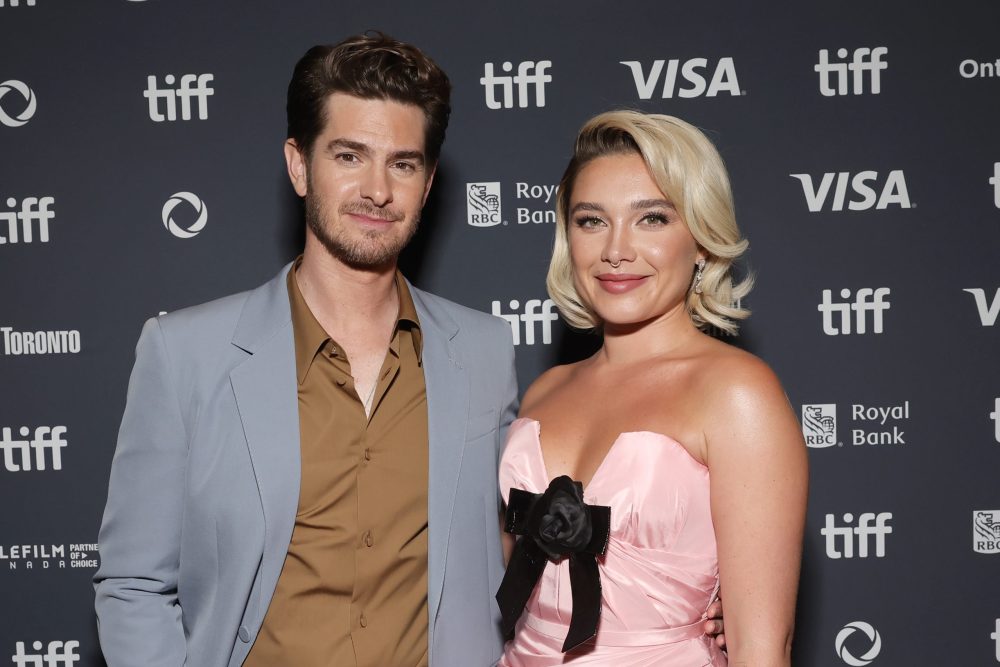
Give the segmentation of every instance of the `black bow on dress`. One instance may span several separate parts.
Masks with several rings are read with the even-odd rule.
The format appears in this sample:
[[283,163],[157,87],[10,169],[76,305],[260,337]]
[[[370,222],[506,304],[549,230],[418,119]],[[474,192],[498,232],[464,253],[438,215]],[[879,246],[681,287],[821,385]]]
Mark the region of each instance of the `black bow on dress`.
[[504,528],[506,532],[522,536],[517,541],[496,597],[502,616],[504,634],[510,636],[548,561],[556,561],[568,555],[573,606],[571,623],[562,648],[563,652],[571,650],[595,635],[601,611],[601,583],[596,557],[605,555],[610,532],[610,507],[584,504],[582,484],[566,476],[554,478],[542,495],[514,488],[510,490]]

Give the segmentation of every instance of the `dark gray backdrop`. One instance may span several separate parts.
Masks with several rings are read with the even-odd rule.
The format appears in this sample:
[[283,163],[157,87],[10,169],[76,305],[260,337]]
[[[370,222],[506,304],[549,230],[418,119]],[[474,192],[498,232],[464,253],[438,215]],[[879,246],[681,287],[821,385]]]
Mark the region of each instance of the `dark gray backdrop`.
[[[578,126],[596,112],[622,106],[678,115],[707,130],[730,165],[740,225],[752,243],[747,265],[759,279],[746,304],[755,312],[735,342],[764,358],[781,376],[794,408],[812,416],[803,426],[811,448],[811,493],[795,650],[795,665],[982,665],[1000,663],[1000,540],[998,339],[1000,218],[1000,3],[954,2],[923,12],[910,2],[777,4],[605,2],[403,3],[130,1],[0,0],[0,428],[0,619],[0,664],[100,665],[89,580],[95,570],[97,533],[135,339],[145,318],[262,283],[298,253],[302,212],[283,172],[284,93],[293,65],[307,47],[375,27],[420,45],[446,69],[454,84],[452,123],[423,227],[403,260],[407,274],[417,285],[483,311],[518,316],[518,365],[522,389],[545,367],[586,354],[596,342],[546,320],[544,277],[554,224],[518,221],[547,215],[552,203],[518,196],[532,187],[556,185]],[[506,62],[552,80],[511,87],[513,108],[490,109],[486,63],[501,77]],[[469,184],[500,190],[502,224],[479,228],[469,224]],[[182,119],[184,75],[206,75],[211,93],[190,97],[190,120]],[[152,110],[145,92],[151,75],[161,96]],[[167,114],[168,96],[176,99],[177,120],[153,121]],[[675,87],[664,95],[664,81],[675,66]]]

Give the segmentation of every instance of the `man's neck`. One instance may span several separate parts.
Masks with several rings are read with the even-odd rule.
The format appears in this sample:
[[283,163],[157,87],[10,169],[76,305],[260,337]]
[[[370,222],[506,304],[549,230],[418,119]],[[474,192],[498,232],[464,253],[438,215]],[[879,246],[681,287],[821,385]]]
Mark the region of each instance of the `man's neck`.
[[398,315],[399,300],[395,282],[396,263],[372,269],[361,269],[349,266],[332,255],[320,244],[307,244],[296,276],[296,281],[306,303],[321,326],[335,339],[380,333],[385,336],[392,328]]

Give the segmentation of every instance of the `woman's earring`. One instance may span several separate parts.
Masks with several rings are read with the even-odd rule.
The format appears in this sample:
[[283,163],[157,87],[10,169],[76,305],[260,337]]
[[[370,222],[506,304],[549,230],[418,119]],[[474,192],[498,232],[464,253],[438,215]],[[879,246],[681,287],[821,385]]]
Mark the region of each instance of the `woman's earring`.
[[694,278],[694,293],[698,294],[702,294],[703,290],[701,285],[703,277],[703,273],[706,262],[705,258],[700,258],[696,264],[696,270]]

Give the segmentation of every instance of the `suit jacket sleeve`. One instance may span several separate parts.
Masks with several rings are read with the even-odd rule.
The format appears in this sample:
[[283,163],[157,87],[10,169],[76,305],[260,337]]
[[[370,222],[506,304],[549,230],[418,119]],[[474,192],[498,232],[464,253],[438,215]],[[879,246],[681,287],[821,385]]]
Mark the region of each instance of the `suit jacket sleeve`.
[[519,389],[516,374],[514,349],[510,335],[509,326],[506,322],[502,322],[501,340],[502,349],[506,350],[505,375],[502,386],[501,404],[499,426],[499,444],[498,459],[506,440],[508,428],[517,415],[519,407],[518,394]]
[[108,498],[99,537],[101,564],[94,578],[100,642],[109,667],[121,665],[152,667],[177,667],[185,663],[186,649],[177,592],[179,556],[187,450],[187,435],[165,340],[158,320],[150,319],[145,325],[136,348],[136,360],[130,379],[126,403],[111,471]]

